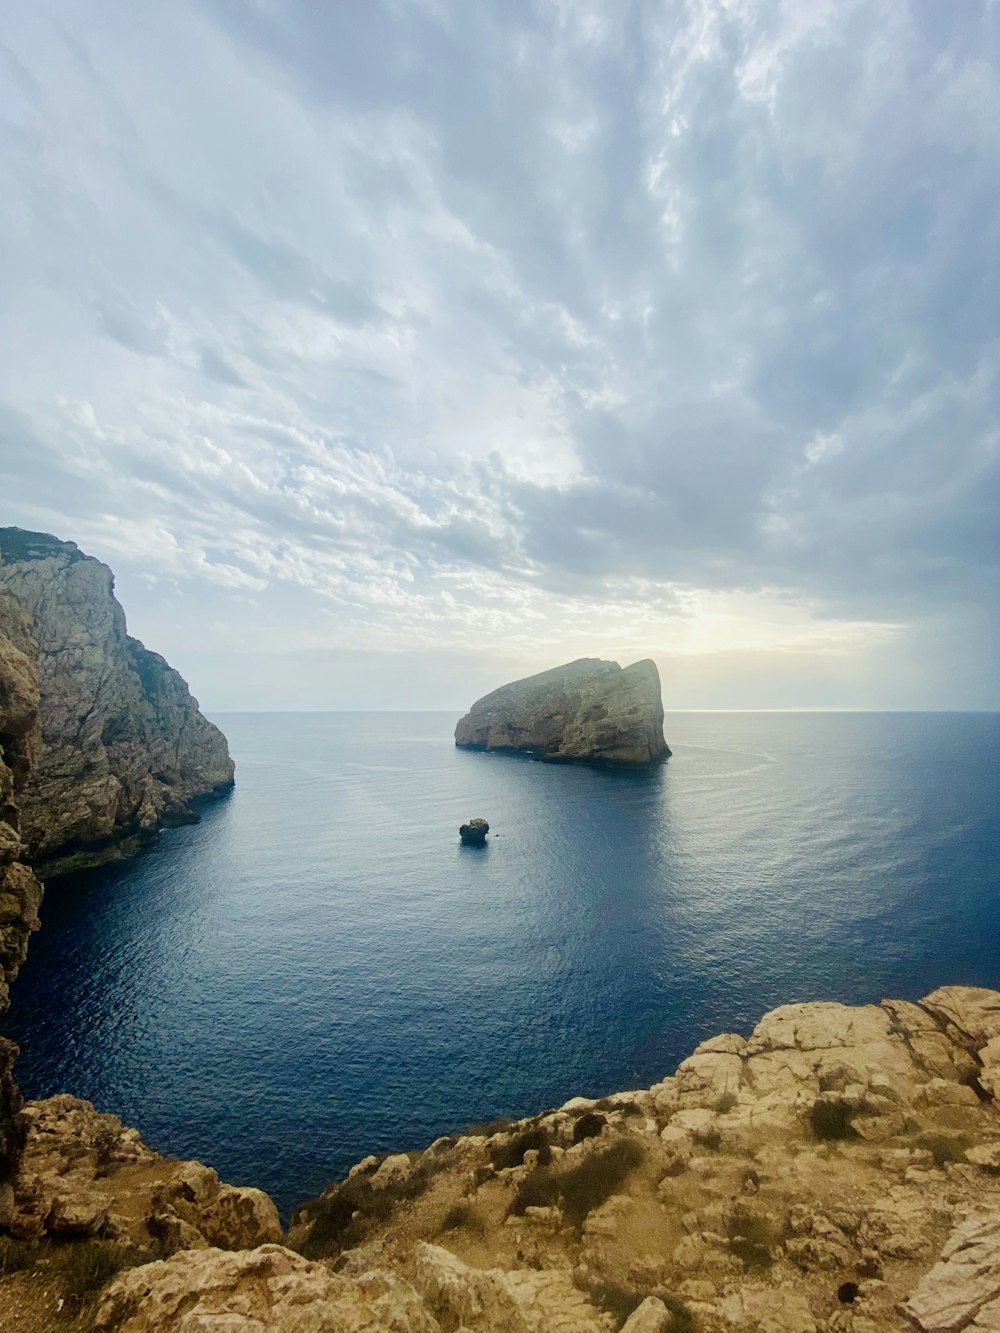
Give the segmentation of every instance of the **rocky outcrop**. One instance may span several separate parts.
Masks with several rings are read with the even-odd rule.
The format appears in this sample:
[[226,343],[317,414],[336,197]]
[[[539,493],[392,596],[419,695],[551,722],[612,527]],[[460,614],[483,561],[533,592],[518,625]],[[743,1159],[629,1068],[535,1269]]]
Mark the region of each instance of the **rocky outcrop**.
[[43,876],[127,856],[165,824],[193,819],[192,802],[227,791],[233,783],[233,766],[223,734],[202,716],[183,679],[160,657],[127,634],[124,612],[114,596],[114,578],[108,567],[81,552],[74,543],[14,528],[0,529],[0,580],[29,614],[39,673],[41,737],[34,769],[20,796],[22,834],[31,861]]
[[969,1329],[976,1333],[993,1333],[1000,1328],[1000,1210],[992,1209],[975,1213],[954,1229],[937,1263],[921,1281],[907,1304],[907,1313],[918,1328],[926,1333],[949,1333],[953,1330]]
[[856,1008],[830,1003],[788,1005],[765,1016],[748,1039],[731,1033],[706,1041],[668,1078],[652,1087],[595,1100],[580,1098],[530,1119],[439,1140],[423,1153],[368,1159],[295,1216],[289,1241],[311,1258],[332,1260],[346,1277],[387,1270],[409,1283],[441,1330],[544,1332],[551,1330],[699,1330],[708,1333],[870,1333],[915,1327],[926,1333],[1000,1328],[1000,1114],[993,1093],[1000,1075],[1000,993],[948,986],[918,1002],[890,1001]]
[[268,1242],[273,1218],[261,1200],[235,1202],[202,1166],[164,1163],[115,1121],[68,1097],[30,1107],[23,1171],[44,1180],[50,1231],[90,1226],[133,1247],[158,1238],[173,1257],[141,1265],[111,1281],[95,1309],[96,1326],[111,1333],[228,1328],[280,1333],[307,1328],[327,1333],[708,1333],[870,1333],[911,1328],[923,1333],[996,1333],[1000,1280],[1000,1116],[992,1091],[1000,1073],[1000,993],[948,986],[915,1003],[894,1000],[856,1008],[830,1003],[788,1005],[765,1016],[748,1038],[728,1033],[705,1042],[669,1077],[647,1089],[569,1101],[557,1110],[437,1141],[424,1152],[367,1158],[295,1216],[287,1247]]
[[503,686],[477,701],[456,727],[455,744],[466,749],[520,751],[551,762],[576,762],[634,767],[652,765],[670,754],[663,735],[663,714],[659,675],[652,660],[639,661],[623,669],[617,663],[593,659],[582,659]]
[[135,1129],[126,1129],[116,1116],[97,1112],[91,1104],[66,1094],[27,1104],[22,1113],[24,1143],[18,1170],[0,1203],[0,1226],[19,1240],[37,1241],[44,1237],[107,1239],[126,1247],[162,1254],[213,1247],[239,1251],[282,1239],[282,1232],[274,1203],[260,1190],[228,1186],[220,1182],[215,1171],[199,1163],[161,1157],[144,1143]]
[[247,1253],[234,1254],[213,1250],[178,1254],[169,1260],[131,1271],[114,1284],[97,1311],[96,1328],[127,1333],[195,1333],[196,1329],[224,1333],[370,1333],[386,1330],[398,1333],[441,1333],[441,1325],[433,1318],[412,1286],[389,1271],[375,1270],[359,1278],[345,1277],[276,1245],[266,1245]]
[[485,845],[490,826],[486,820],[481,818],[473,818],[467,823],[461,825],[459,830],[461,842],[467,845],[480,846]]
[[[38,741],[39,689],[37,663],[27,617],[15,598],[0,584],[0,1019],[9,1008],[9,988],[26,956],[30,933],[39,927],[38,913],[43,888],[24,860],[19,803]],[[23,1132],[18,1116],[22,1103],[11,1072],[18,1050],[15,1044],[0,1037],[0,1197],[17,1161]]]

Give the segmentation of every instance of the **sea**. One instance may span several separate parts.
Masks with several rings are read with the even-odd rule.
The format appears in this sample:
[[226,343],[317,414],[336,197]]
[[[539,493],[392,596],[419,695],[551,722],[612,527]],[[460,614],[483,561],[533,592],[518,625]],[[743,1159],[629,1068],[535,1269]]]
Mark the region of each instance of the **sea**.
[[[663,1079],[701,1041],[724,1030],[747,1034],[768,1008],[796,1001],[876,1002],[883,997],[916,998],[945,983],[1000,987],[1000,714],[702,712],[668,714],[665,728],[673,757],[650,772],[607,771],[455,749],[453,713],[218,714],[238,767],[233,795],[203,809],[201,823],[169,831],[132,862],[50,882],[28,961],[16,983],[8,1030],[22,1046],[17,1077],[29,1098],[69,1091],[121,1117],[161,1152],[211,1163],[226,1181],[265,1188],[286,1213],[366,1154],[423,1147],[440,1135]],[[480,815],[492,826],[485,848],[462,847],[457,826]]]

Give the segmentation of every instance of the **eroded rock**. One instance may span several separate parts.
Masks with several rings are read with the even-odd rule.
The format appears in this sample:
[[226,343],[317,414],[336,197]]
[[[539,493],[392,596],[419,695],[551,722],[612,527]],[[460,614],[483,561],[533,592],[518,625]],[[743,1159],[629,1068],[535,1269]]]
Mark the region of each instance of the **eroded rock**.
[[[202,716],[183,679],[161,657],[127,634],[124,612],[114,596],[114,578],[108,567],[81,552],[74,543],[14,528],[0,528],[0,583],[13,593],[31,618],[30,641],[37,655],[41,738],[36,758],[20,796],[22,833],[29,859],[43,876],[115,859],[134,850],[164,824],[193,818],[191,801],[230,789],[234,770],[223,734]],[[20,659],[0,649],[0,673],[18,681],[6,705],[23,715],[32,700],[30,682]]]
[[6,1201],[0,1200],[0,1225],[17,1237],[34,1241],[47,1235],[107,1238],[128,1246],[168,1253],[181,1249],[217,1247],[236,1251],[282,1240],[282,1232],[274,1202],[259,1190],[233,1187],[220,1182],[215,1171],[198,1163],[164,1158],[143,1143],[135,1129],[126,1129],[117,1117],[96,1111],[92,1104],[65,1094],[26,1105],[21,1116],[26,1130],[21,1160]]
[[476,846],[484,846],[490,825],[484,818],[473,818],[467,823],[461,825],[459,831],[461,840],[464,844]]
[[670,753],[663,736],[663,712],[658,671],[652,660],[643,660],[623,669],[617,663],[595,659],[582,659],[503,686],[477,701],[456,726],[455,743],[461,748],[526,752],[551,762],[581,762],[642,767],[658,762]]
[[169,1259],[131,1270],[113,1282],[99,1306],[95,1327],[119,1333],[286,1333],[391,1333],[441,1333],[440,1327],[411,1286],[394,1274],[375,1270],[359,1279],[341,1276],[278,1245],[267,1245],[237,1254],[214,1249],[181,1252]]
[[994,1332],[1000,1325],[1000,1207],[968,1218],[954,1229],[938,1261],[920,1282],[907,1304],[907,1312],[922,1333],[955,1333],[959,1330],[972,1329]]
[[[1000,1217],[1000,1177],[995,1167],[1000,1117],[981,1077],[999,995],[970,988],[949,988],[945,999],[855,1007],[827,1003],[784,1006],[763,1018],[749,1038],[729,1034],[703,1042],[674,1075],[649,1089],[568,1101],[558,1109],[487,1133],[440,1139],[395,1180],[393,1159],[375,1159],[299,1212],[292,1234],[309,1255],[349,1264],[354,1275],[376,1265],[411,1281],[442,1328],[478,1330],[667,1328],[705,1333],[880,1333],[907,1327],[901,1312],[908,1300],[925,1333],[947,1327],[953,1305],[978,1333],[993,1327],[992,1230],[953,1243],[946,1263],[937,1261],[949,1237],[968,1215]],[[978,1247],[970,1264],[960,1258],[973,1239]],[[385,1190],[373,1187],[380,1171],[390,1180]]]

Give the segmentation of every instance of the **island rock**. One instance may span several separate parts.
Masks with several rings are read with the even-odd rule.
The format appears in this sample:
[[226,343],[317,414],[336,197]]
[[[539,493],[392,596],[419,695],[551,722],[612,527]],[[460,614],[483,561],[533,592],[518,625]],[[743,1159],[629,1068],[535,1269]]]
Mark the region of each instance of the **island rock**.
[[549,762],[574,762],[634,767],[653,765],[671,754],[663,737],[663,713],[659,675],[655,663],[647,658],[623,669],[615,662],[586,658],[508,684],[478,700],[456,726],[455,743],[461,748],[526,752]]
[[20,795],[21,831],[29,860],[43,877],[123,857],[153,836],[162,825],[193,819],[192,801],[227,791],[233,784],[233,766],[223,734],[202,716],[183,679],[164,659],[127,634],[124,612],[115,597],[112,570],[69,542],[15,528],[0,528],[0,581],[30,616],[32,651],[37,655],[41,733],[35,763]]
[[474,818],[467,823],[461,825],[459,830],[461,841],[465,844],[483,846],[490,827],[487,821],[481,818]]

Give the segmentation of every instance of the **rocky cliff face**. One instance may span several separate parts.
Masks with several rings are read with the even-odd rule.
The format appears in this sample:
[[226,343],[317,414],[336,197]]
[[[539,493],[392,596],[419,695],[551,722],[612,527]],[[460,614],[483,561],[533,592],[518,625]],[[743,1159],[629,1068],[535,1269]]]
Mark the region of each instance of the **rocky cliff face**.
[[0,530],[0,581],[29,613],[39,672],[41,735],[36,761],[20,798],[23,836],[31,862],[46,876],[128,855],[163,825],[191,818],[191,802],[229,789],[233,781],[233,766],[224,736],[202,716],[183,679],[160,657],[127,634],[124,612],[114,596],[113,576],[108,567],[81,552],[73,543],[8,527]]
[[468,749],[523,751],[547,761],[639,766],[654,764],[670,754],[663,735],[663,712],[658,671],[652,660],[643,660],[623,669],[617,663],[593,659],[582,659],[503,686],[477,701],[456,727],[455,744]]
[[[38,912],[43,888],[25,863],[18,802],[30,772],[31,759],[38,743],[39,690],[37,664],[27,617],[13,596],[0,585],[0,1019],[9,1008],[9,988],[26,956],[30,932],[38,927]],[[17,1160],[23,1134],[18,1116],[22,1103],[10,1071],[18,1051],[15,1044],[0,1037],[0,1197]]]

